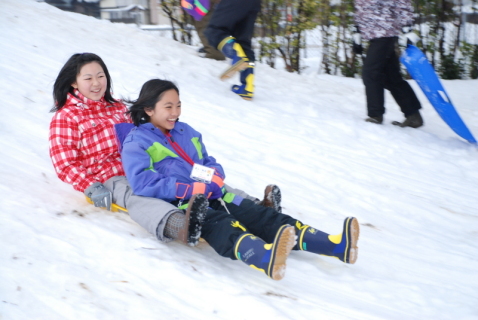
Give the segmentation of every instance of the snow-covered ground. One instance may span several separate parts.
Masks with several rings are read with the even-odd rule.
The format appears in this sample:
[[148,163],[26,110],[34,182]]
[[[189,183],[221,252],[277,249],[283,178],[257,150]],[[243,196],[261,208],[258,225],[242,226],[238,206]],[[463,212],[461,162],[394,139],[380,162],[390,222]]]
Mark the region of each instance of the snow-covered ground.
[[[478,319],[478,150],[448,128],[411,80],[423,106],[424,127],[415,130],[391,125],[390,121],[403,118],[391,96],[387,95],[386,123],[382,126],[365,123],[364,89],[361,80],[308,73],[297,75],[258,64],[256,70],[256,98],[251,102],[244,101],[228,90],[234,79],[224,84],[217,76],[228,64],[196,57],[196,49],[127,25],[117,24],[59,10],[49,5],[31,0],[0,0],[0,111],[0,319],[331,319]],[[355,265],[346,265],[335,259],[294,251],[289,258],[286,276],[282,281],[274,281],[240,262],[219,257],[206,243],[194,249],[177,243],[161,244],[126,215],[98,209],[86,203],[83,195],[58,179],[52,167],[48,152],[48,134],[53,82],[61,67],[72,54],[79,52],[95,52],[103,58],[111,72],[116,97],[136,97],[142,84],[150,78],[159,77],[175,81],[180,86],[183,111],[181,119],[201,131],[209,151],[226,169],[228,183],[260,197],[266,184],[274,183],[282,187],[284,212],[328,233],[340,233],[345,216],[356,216],[361,224],[359,259]],[[443,82],[456,107],[474,135],[478,137],[478,80]]]

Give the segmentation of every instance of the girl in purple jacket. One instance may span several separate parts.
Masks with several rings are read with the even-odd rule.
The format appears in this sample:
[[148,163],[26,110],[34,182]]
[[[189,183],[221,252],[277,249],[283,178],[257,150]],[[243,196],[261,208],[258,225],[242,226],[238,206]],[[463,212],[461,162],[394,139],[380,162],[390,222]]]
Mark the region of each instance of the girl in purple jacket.
[[287,258],[291,250],[300,250],[335,257],[346,263],[355,263],[358,251],[357,244],[359,233],[359,225],[356,218],[350,217],[345,219],[343,233],[336,235],[328,235],[272,208],[257,205],[252,201],[226,191],[224,187],[225,171],[215,158],[209,155],[203,142],[201,134],[185,123],[178,121],[181,114],[181,103],[177,86],[168,80],[152,79],[144,84],[137,100],[131,102],[129,112],[136,127],[124,139],[122,151],[122,159],[127,178],[136,195],[163,199],[181,208],[187,205],[187,199],[196,194],[204,194],[209,200],[209,207],[202,223],[201,237],[208,242],[217,253],[224,257],[241,260],[252,267],[263,272],[272,279],[279,280],[284,277]]

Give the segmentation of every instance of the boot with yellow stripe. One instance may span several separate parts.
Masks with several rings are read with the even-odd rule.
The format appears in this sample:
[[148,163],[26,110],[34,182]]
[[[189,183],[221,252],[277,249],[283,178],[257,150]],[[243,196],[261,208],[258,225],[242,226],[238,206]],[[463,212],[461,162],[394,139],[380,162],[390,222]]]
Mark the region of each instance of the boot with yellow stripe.
[[255,269],[265,273],[266,275],[274,280],[281,280],[285,275],[287,257],[295,245],[296,241],[295,228],[289,225],[283,225],[277,232],[273,243],[269,244],[266,243],[261,239],[250,233],[243,233],[238,239],[234,247],[234,251],[237,259],[242,261]]
[[222,52],[228,58],[232,59],[231,65],[226,71],[221,74],[220,79],[224,81],[230,78],[237,72],[241,71],[245,69],[249,66],[249,60],[246,55],[241,45],[235,41],[235,38],[231,36],[225,38],[220,42],[218,46],[218,50]]
[[353,264],[357,261],[358,249],[357,244],[360,232],[358,220],[353,217],[347,217],[344,222],[343,233],[336,235],[329,235],[319,230],[313,228],[307,225],[301,225],[298,221],[295,227],[299,230],[299,234],[297,246],[301,250],[323,255],[330,256],[337,258],[346,263]]
[[252,100],[254,92],[254,63],[248,62],[248,67],[240,72],[240,77],[241,85],[233,85],[231,89],[234,93],[238,94],[241,97],[246,100]]

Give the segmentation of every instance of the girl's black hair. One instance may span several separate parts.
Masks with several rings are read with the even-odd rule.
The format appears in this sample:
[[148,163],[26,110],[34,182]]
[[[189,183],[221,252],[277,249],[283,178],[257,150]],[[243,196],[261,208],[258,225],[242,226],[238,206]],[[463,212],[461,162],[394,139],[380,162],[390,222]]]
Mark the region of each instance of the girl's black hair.
[[73,94],[74,90],[72,84],[76,82],[76,78],[84,65],[93,62],[97,62],[102,68],[106,76],[107,82],[107,87],[105,93],[105,100],[110,103],[118,102],[112,96],[111,92],[112,82],[110,75],[106,66],[102,59],[97,55],[93,53],[78,53],[71,56],[60,71],[55,81],[53,88],[53,97],[55,105],[50,111],[51,112],[59,111],[65,104],[67,99],[67,94],[69,93]]
[[146,111],[153,110],[157,102],[160,101],[164,93],[169,90],[173,89],[179,94],[179,90],[177,86],[172,82],[167,80],[155,79],[151,79],[143,84],[139,96],[137,100],[130,101],[126,100],[125,102],[130,105],[128,113],[129,113],[133,122],[135,126],[139,126],[140,124],[150,122],[150,118]]

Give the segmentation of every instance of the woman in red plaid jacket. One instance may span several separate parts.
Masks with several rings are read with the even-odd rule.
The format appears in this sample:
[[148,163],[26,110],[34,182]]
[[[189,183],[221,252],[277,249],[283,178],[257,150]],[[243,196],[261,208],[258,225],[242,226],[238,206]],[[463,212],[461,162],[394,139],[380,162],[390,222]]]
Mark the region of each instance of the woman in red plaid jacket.
[[[195,246],[200,235],[202,219],[207,208],[207,199],[203,196],[198,196],[191,199],[185,212],[165,201],[154,198],[142,197],[134,195],[125,177],[114,129],[115,124],[133,122],[126,114],[128,110],[122,102],[114,99],[111,93],[112,81],[106,65],[100,57],[92,52],[72,55],[61,70],[54,84],[53,93],[55,105],[50,111],[55,113],[50,124],[50,156],[57,175],[63,181],[73,186],[75,190],[85,193],[97,207],[105,207],[109,210],[112,203],[125,207],[132,219],[162,241],[177,239]],[[277,186],[268,186],[268,190],[275,189],[273,202],[263,200],[263,204],[274,205],[280,209],[280,194]],[[243,191],[227,187],[228,191],[232,192],[255,201],[259,199],[247,195]]]

